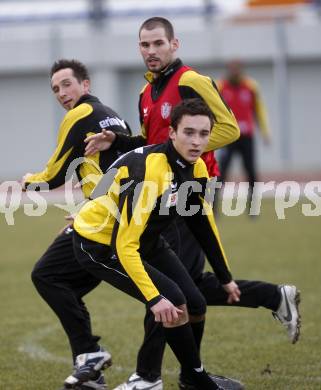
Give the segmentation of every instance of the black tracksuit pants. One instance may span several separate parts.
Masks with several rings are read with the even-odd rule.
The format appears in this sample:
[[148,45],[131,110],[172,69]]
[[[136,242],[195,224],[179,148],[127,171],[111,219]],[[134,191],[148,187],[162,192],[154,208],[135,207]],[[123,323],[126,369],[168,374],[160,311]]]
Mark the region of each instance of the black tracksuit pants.
[[[164,237],[178,255],[205,299],[208,306],[224,306],[247,307],[251,308],[264,307],[273,311],[277,310],[280,302],[280,293],[277,285],[260,281],[236,280],[241,292],[240,301],[231,305],[227,304],[227,295],[213,272],[204,272],[205,257],[198,243],[190,231],[182,218],[178,218],[165,233]],[[161,366],[166,343],[162,328],[157,322],[156,324],[153,317],[148,310],[145,316],[144,323],[145,335],[137,357],[137,366],[135,371],[145,379],[152,381],[161,376]],[[153,355],[153,359],[149,358]]]
[[241,156],[244,168],[246,172],[248,179],[250,190],[252,195],[254,184],[257,180],[255,162],[254,137],[241,135],[239,139],[231,144],[226,146],[223,153],[220,163],[220,168],[221,174],[220,178],[223,183],[226,181],[227,173],[228,170],[233,157],[238,154]]
[[[156,246],[147,253],[141,254],[144,267],[150,278],[158,290],[160,294],[171,302],[177,307],[186,304],[189,312],[198,316],[204,315],[206,311],[206,304],[205,300],[186,269],[181,262],[175,253],[169,246],[161,236]],[[136,285],[129,276],[118,259],[113,253],[111,247],[84,238],[74,231],[74,248],[76,257],[80,265],[93,275],[140,301],[146,304],[146,300]]]
[[100,337],[92,335],[90,316],[84,303],[82,297],[95,288],[101,282],[80,266],[75,257],[73,249],[73,230],[69,226],[56,238],[36,264],[32,272],[32,280],[38,292],[56,314],[58,317],[67,335],[72,349],[73,359],[79,354],[98,350],[99,347],[97,343]]
[[[82,353],[95,351],[99,348],[98,343],[99,337],[92,335],[90,316],[83,301],[82,297],[95,288],[101,282],[81,266],[76,259],[73,249],[72,228],[67,228],[54,241],[36,264],[32,272],[32,280],[39,293],[58,317],[68,337],[72,350],[73,358]],[[226,293],[222,289],[213,273],[203,273],[204,261],[204,256],[200,250],[196,241],[189,231],[185,235],[184,231],[188,229],[181,220],[172,225],[166,237],[185,264],[184,264],[204,296],[208,305],[215,305],[219,306],[226,305]],[[162,334],[161,326],[155,323],[152,315],[146,316],[145,321],[146,333],[143,344],[138,356],[137,371],[148,378],[159,377],[161,370],[161,363],[165,346],[165,340]],[[265,282],[247,281],[237,281],[242,293],[240,302],[233,306],[255,307],[262,306],[272,310],[276,310],[280,299],[277,286]],[[181,240],[184,240],[184,246],[181,245]]]

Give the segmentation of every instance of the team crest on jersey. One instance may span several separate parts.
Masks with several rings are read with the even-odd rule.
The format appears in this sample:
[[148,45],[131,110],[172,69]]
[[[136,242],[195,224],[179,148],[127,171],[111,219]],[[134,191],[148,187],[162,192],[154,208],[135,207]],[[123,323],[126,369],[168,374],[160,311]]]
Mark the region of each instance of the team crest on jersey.
[[166,202],[166,206],[167,208],[172,207],[176,205],[178,200],[178,192],[176,192],[178,191],[174,192],[170,194],[169,194],[168,198]]
[[172,207],[176,205],[178,200],[178,183],[176,182],[171,182],[170,185],[171,193],[170,193],[166,202],[166,207]]
[[240,95],[240,99],[245,103],[249,103],[251,99],[251,95],[250,91],[249,91],[245,89],[243,89],[242,91],[241,89]]
[[163,119],[167,119],[170,115],[172,107],[172,105],[170,103],[166,102],[162,104],[161,109],[161,115]]

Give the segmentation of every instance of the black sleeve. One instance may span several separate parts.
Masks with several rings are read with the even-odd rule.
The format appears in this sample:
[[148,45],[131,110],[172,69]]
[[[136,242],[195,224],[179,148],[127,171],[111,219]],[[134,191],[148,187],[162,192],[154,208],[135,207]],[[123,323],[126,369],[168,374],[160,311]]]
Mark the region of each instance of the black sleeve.
[[203,212],[203,206],[204,202],[199,194],[193,194],[187,202],[187,207],[188,209],[191,205],[198,206],[198,211],[194,215],[183,217],[195,237],[204,251],[209,262],[219,280],[222,284],[226,284],[230,282],[232,278],[224,251],[214,219],[213,213],[208,208],[209,215]]
[[146,145],[146,140],[142,135],[134,136],[129,136],[122,134],[117,133],[119,134],[116,134],[116,138],[112,145],[113,150],[114,148],[122,152],[127,152],[129,151]]

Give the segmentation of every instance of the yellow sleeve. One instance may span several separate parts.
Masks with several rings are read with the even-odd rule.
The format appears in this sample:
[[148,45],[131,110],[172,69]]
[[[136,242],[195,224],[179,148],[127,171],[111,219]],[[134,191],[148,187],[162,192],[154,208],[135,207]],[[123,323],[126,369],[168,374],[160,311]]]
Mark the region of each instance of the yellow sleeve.
[[265,105],[261,96],[261,92],[260,92],[258,84],[253,80],[248,78],[247,82],[252,90],[255,98],[255,115],[257,123],[258,126],[261,133],[264,138],[268,138],[270,134],[268,123],[267,112]]
[[141,110],[142,110],[141,104],[141,100],[144,92],[148,85],[148,83],[146,83],[143,87],[141,91],[140,90],[139,101],[139,113],[141,128],[141,134],[145,139],[147,138],[146,131],[144,124],[143,117]]
[[75,152],[75,146],[82,142],[81,136],[75,127],[79,120],[89,115],[92,111],[92,107],[87,104],[82,104],[75,109],[68,112],[65,116],[60,126],[57,139],[57,145],[54,152],[48,161],[45,169],[41,172],[33,174],[27,178],[26,185],[33,183],[41,183],[45,182],[49,184],[49,188],[55,188],[64,184],[66,179],[66,173],[70,164],[70,160]]
[[[141,237],[147,227],[150,216],[157,199],[161,194],[163,186],[159,178],[164,177],[164,168],[166,168],[166,157],[163,155],[149,155],[146,161],[146,170],[144,179],[136,188],[136,192],[139,187],[139,192],[134,194],[134,197],[127,196],[123,203],[120,216],[120,220],[116,234],[115,245],[118,257],[122,265],[130,277],[148,301],[156,297],[160,294],[156,287],[153,283],[145,269],[139,251]],[[136,204],[133,209],[133,198],[137,198]]]
[[144,139],[147,139],[146,132],[146,130],[144,124],[142,124],[141,127],[141,134]]
[[184,73],[180,79],[179,84],[180,93],[182,98],[201,97],[208,105],[214,114],[215,122],[211,133],[209,142],[205,151],[215,150],[236,141],[240,135],[240,131],[236,120],[232,112],[222,99],[215,84],[210,77],[198,74],[197,72],[191,70]]
[[222,92],[223,84],[223,80],[217,79],[219,80],[215,80],[215,82],[219,92],[220,93]]

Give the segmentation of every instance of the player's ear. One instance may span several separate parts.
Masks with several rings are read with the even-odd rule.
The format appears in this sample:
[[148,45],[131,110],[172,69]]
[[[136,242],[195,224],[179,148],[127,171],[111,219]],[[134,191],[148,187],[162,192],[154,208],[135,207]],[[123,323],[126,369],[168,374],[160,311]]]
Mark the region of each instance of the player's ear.
[[85,93],[89,93],[90,89],[90,82],[87,78],[86,80],[83,80],[83,85]]
[[172,49],[173,52],[177,51],[179,47],[179,42],[177,38],[173,38],[171,41],[171,45]]
[[175,140],[176,136],[176,132],[172,126],[170,126],[169,129],[169,137],[171,140]]

